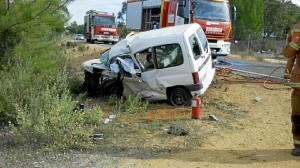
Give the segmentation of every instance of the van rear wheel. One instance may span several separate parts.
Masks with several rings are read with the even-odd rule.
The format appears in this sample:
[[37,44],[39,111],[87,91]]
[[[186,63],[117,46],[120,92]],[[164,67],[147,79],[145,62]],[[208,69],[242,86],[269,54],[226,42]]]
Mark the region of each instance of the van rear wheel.
[[172,104],[170,105],[179,106],[189,106],[191,104],[191,100],[192,96],[191,96],[190,92],[189,92],[183,88],[177,87],[170,90],[168,98],[168,101]]

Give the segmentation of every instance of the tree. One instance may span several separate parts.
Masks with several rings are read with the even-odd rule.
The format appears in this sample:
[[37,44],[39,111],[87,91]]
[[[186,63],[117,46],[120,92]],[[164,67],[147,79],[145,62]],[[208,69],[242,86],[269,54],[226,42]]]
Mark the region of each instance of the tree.
[[76,21],[74,21],[69,25],[71,26],[67,26],[66,29],[69,30],[70,33],[73,34],[83,34],[84,28],[84,26],[82,25],[78,25]]
[[118,25],[125,25],[125,20],[123,16],[126,14],[127,10],[127,4],[124,0],[124,2],[122,2],[122,7],[120,12],[118,12],[117,17],[118,21]]
[[280,0],[281,1],[275,0],[264,0],[264,11],[263,30],[264,34],[263,32],[265,38],[269,38],[271,35],[276,37],[278,39],[283,39],[286,37],[287,31],[291,25],[295,24],[300,15],[300,8],[294,4],[290,1]]
[[[37,1],[25,0],[13,0],[15,1],[10,1],[4,10],[1,10],[0,15],[1,24],[0,25],[0,65],[9,65],[12,59],[13,59],[11,54],[20,43],[24,43],[30,41],[34,38],[38,41],[47,40],[45,35],[64,31],[64,25],[67,20],[69,16],[67,11],[66,4],[73,0],[41,0]],[[0,7],[3,9],[3,6]]]
[[244,39],[248,37],[250,35],[253,37],[259,37],[260,33],[262,29],[263,13],[263,1],[261,0],[253,0],[249,1],[241,0],[231,0],[231,4],[236,6],[237,8],[237,18],[236,22],[233,23],[233,37],[236,39]]

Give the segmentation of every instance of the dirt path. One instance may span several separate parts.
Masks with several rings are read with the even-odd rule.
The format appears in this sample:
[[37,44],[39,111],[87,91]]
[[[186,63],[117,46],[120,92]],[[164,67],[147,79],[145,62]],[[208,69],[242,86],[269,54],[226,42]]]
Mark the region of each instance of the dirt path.
[[[228,85],[228,94],[221,93],[225,100],[234,102],[240,106],[249,110],[248,116],[234,123],[233,129],[220,132],[215,136],[211,136],[204,140],[203,145],[191,151],[172,154],[158,159],[138,160],[127,158],[121,158],[120,167],[131,167],[133,162],[135,167],[300,167],[300,157],[295,157],[290,154],[292,146],[292,140],[290,131],[291,127],[290,120],[290,91],[278,90],[267,90],[258,85],[248,85]],[[256,103],[253,99],[257,96],[261,97],[261,101]]]

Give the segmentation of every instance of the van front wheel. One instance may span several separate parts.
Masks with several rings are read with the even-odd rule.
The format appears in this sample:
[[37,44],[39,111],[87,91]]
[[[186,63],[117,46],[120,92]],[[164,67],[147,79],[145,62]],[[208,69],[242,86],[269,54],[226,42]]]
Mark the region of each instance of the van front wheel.
[[178,87],[171,89],[169,93],[168,100],[171,104],[171,105],[178,106],[189,106],[191,103],[191,99],[192,97],[190,93],[186,90],[182,88]]

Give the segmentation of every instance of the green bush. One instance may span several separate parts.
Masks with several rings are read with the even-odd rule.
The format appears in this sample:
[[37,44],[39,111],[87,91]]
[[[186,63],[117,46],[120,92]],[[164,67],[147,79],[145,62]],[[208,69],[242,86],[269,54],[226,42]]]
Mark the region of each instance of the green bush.
[[80,44],[78,47],[78,51],[82,52],[86,51],[86,48],[84,44]]
[[[95,108],[91,111],[86,109],[75,113],[73,109],[76,105],[77,101],[73,99],[70,93],[70,85],[68,82],[68,71],[65,67],[66,62],[62,55],[49,57],[48,54],[39,52],[39,57],[31,57],[31,59],[25,59],[4,70],[0,71],[0,119],[5,123],[13,123],[10,126],[11,130],[10,134],[14,142],[21,143],[34,143],[57,148],[66,148],[75,147],[80,144],[89,144],[90,140],[89,136],[93,131],[102,115],[102,110],[99,108]],[[25,56],[26,52],[24,51],[22,56]]]
[[111,105],[115,105],[115,111],[120,113],[129,114],[133,114],[142,113],[146,111],[149,105],[147,101],[142,100],[140,96],[135,94],[131,95],[129,95],[126,99],[122,98],[124,97],[118,98],[115,96],[110,96],[109,100],[109,104]]

